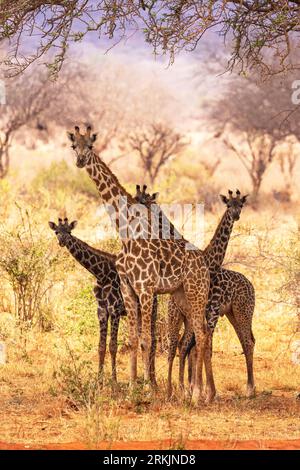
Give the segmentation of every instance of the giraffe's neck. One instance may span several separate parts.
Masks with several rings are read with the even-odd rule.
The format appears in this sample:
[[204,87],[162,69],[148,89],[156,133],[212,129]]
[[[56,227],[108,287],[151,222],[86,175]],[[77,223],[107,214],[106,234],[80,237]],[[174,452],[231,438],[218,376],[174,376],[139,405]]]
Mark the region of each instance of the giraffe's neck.
[[93,275],[97,278],[98,281],[103,281],[107,276],[111,270],[112,266],[115,261],[115,256],[110,254],[94,248],[90,246],[86,243],[74,236],[70,234],[67,239],[65,245],[68,250],[73,257],[85,268]]
[[168,239],[169,236],[171,240],[172,239],[183,239],[183,237],[161,208],[160,206],[155,203],[153,203],[149,206],[151,209],[152,218],[151,222],[152,228],[155,227],[152,233],[155,233],[156,229],[156,236],[158,233],[158,238]]
[[124,204],[128,207],[135,203],[131,195],[121,185],[116,177],[105,163],[101,160],[99,156],[94,153],[92,153],[90,161],[86,168],[89,175],[96,185],[101,198],[107,206],[108,212],[116,226],[116,229],[119,230],[123,223],[120,216],[121,212],[125,217],[127,212],[123,211]]
[[226,210],[208,246],[204,249],[205,260],[206,264],[209,269],[211,275],[214,275],[219,269],[222,265],[224,260],[228,244],[233,227],[234,221],[230,214],[228,210]]

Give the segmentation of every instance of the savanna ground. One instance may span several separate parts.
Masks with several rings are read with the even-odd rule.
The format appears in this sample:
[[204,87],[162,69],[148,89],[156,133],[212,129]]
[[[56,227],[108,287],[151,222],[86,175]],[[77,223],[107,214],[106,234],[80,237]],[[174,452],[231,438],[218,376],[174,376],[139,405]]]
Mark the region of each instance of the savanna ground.
[[[220,320],[215,334],[213,361],[218,397],[213,404],[194,406],[182,397],[177,388],[177,362],[174,371],[175,394],[171,401],[166,400],[167,354],[166,310],[167,296],[161,297],[159,306],[157,372],[159,391],[154,395],[140,384],[133,390],[128,389],[129,355],[126,349],[127,336],[126,319],[121,320],[118,361],[119,390],[112,391],[110,381],[110,358],[107,352],[105,387],[101,390],[96,386],[98,327],[92,277],[71,258],[66,249],[60,248],[54,235],[48,228],[48,220],[56,220],[59,214],[79,221],[76,236],[99,247],[117,252],[119,244],[115,239],[98,238],[104,223],[98,209],[98,200],[94,188],[85,175],[60,160],[49,167],[43,159],[46,153],[41,151],[37,158],[32,154],[24,168],[24,161],[15,162],[8,179],[0,181],[1,253],[2,279],[0,289],[0,338],[7,346],[7,363],[0,366],[0,438],[2,449],[14,444],[25,448],[46,446],[92,448],[104,448],[142,446],[144,440],[151,447],[180,449],[191,448],[208,439],[214,447],[238,447],[237,441],[258,441],[255,446],[267,447],[266,441],[300,439],[300,400],[295,399],[300,388],[299,365],[292,360],[293,348],[299,336],[296,311],[289,286],[299,266],[299,237],[297,200],[285,205],[276,203],[264,195],[258,209],[244,208],[240,221],[235,226],[225,264],[247,275],[256,288],[257,303],[253,323],[256,344],[254,361],[257,396],[251,400],[245,397],[246,371],[241,348],[229,322],[224,317]],[[159,190],[161,202],[179,201],[192,195],[197,199],[197,189],[205,178],[206,187],[214,184],[204,177],[205,171],[197,161],[198,171],[186,170],[183,161],[179,160],[166,168],[155,190]],[[23,314],[20,298],[13,297],[27,284],[34,283],[28,297],[34,296],[35,283],[41,283],[44,291],[37,307],[31,306],[31,317],[21,322],[16,312]],[[205,213],[205,245],[209,240],[223,211],[223,206],[218,202],[215,188],[214,211]],[[125,178],[122,168],[114,169],[129,191],[133,192],[136,177],[132,165]],[[231,186],[234,163],[230,160],[230,170],[222,172],[222,192]],[[6,271],[7,262],[13,269]],[[32,277],[37,270],[36,282]],[[40,274],[46,271],[45,279]]]

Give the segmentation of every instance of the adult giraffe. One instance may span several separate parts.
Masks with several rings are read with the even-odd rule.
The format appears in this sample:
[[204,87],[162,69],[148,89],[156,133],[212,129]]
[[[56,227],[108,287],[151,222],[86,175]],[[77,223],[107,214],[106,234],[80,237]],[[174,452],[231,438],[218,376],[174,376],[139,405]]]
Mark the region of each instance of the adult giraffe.
[[137,299],[140,303],[142,328],[140,341],[142,349],[144,368],[144,377],[146,381],[151,381],[150,371],[151,345],[151,317],[154,294],[172,293],[185,312],[191,324],[195,334],[196,348],[196,365],[194,395],[196,401],[200,398],[202,391],[202,366],[204,360],[206,369],[207,381],[207,401],[214,393],[213,377],[210,358],[205,353],[206,334],[205,309],[208,297],[210,278],[208,269],[204,261],[203,253],[198,248],[190,249],[191,245],[184,239],[166,239],[153,237],[150,210],[145,206],[138,205],[140,214],[137,219],[136,203],[132,197],[121,185],[116,177],[108,167],[94,151],[94,144],[98,134],[91,134],[91,126],[87,127],[85,134],[81,134],[79,127],[75,125],[75,133],[68,133],[76,158],[77,167],[86,169],[89,175],[96,185],[101,199],[110,206],[111,217],[113,211],[114,222],[121,236],[122,248],[116,263],[120,277],[122,294],[128,317],[131,352],[131,369],[130,376],[131,382],[135,381],[137,376],[138,325],[137,316]]

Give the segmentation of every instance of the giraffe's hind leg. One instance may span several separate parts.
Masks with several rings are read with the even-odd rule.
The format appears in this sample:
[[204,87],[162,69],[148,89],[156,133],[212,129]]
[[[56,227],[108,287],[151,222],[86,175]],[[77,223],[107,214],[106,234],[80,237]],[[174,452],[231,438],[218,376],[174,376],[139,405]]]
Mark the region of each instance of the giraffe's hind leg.
[[[191,341],[192,341],[193,337],[193,331],[189,321],[186,318],[184,321],[185,328],[184,333],[179,343],[179,382],[181,389],[184,389],[184,380],[185,364],[186,352]],[[191,385],[191,364],[189,360],[189,367],[188,372],[189,378],[189,382]]]
[[244,353],[246,362],[247,372],[247,396],[251,397],[255,396],[255,386],[253,368],[253,359],[255,340],[252,330],[252,318],[254,307],[250,305],[250,306],[241,305],[240,302],[233,303],[232,310],[226,313],[226,315],[235,330],[238,337]]
[[157,344],[156,335],[156,326],[157,316],[158,300],[156,295],[155,294],[153,301],[152,313],[151,320],[151,340],[150,361],[150,380],[154,387],[157,387],[155,368],[156,345]]
[[[125,278],[121,278],[121,290],[124,303],[125,309],[127,313],[127,320],[129,332],[130,360],[130,382],[131,386],[136,382],[137,376],[137,361],[138,339],[139,307],[137,298],[132,288]],[[121,269],[118,271],[121,272]]]

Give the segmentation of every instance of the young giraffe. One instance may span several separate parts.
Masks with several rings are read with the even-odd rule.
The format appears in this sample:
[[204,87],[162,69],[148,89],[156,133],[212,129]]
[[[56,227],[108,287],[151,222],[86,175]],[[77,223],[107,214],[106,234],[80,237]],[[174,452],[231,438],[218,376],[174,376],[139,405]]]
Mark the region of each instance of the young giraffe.
[[[81,134],[77,125],[74,133],[68,133],[69,138],[76,155],[76,163],[79,168],[85,167],[89,175],[96,185],[100,196],[105,203],[110,205],[110,211],[114,210],[114,220],[117,229],[121,233],[122,249],[116,263],[121,281],[121,290],[128,317],[131,352],[131,382],[136,381],[137,371],[137,354],[138,342],[137,319],[137,297],[140,303],[142,328],[141,339],[144,367],[144,377],[146,381],[151,380],[150,373],[151,316],[154,295],[172,292],[187,316],[195,334],[197,359],[195,376],[194,397],[197,401],[200,397],[202,389],[202,365],[204,360],[207,374],[207,397],[209,401],[214,391],[214,385],[210,357],[205,354],[206,331],[205,316],[205,309],[208,298],[210,277],[204,261],[203,253],[199,249],[187,250],[187,240],[153,238],[151,230],[150,217],[150,210],[143,206],[143,214],[139,219],[138,227],[140,231],[140,236],[136,238],[136,218],[133,213],[136,205],[134,200],[120,184],[116,177],[98,155],[93,150],[96,134],[91,134],[91,127],[87,127],[85,134]],[[124,201],[126,201],[126,217],[124,217]]]
[[[252,397],[255,392],[253,373],[253,352],[255,340],[252,331],[252,319],[255,303],[255,295],[253,286],[247,278],[239,273],[218,267],[223,261],[234,221],[238,220],[247,196],[241,197],[238,189],[234,198],[229,190],[229,200],[225,195],[221,197],[227,208],[220,222],[210,243],[204,252],[208,257],[207,264],[210,270],[211,278],[209,300],[206,310],[206,317],[211,337],[211,343],[209,340],[210,354],[212,353],[212,336],[219,317],[225,314],[232,324],[241,343],[245,355],[248,375],[247,388],[247,395]],[[194,345],[193,333],[185,317],[171,296],[169,303],[168,313],[169,353],[168,396],[172,395],[172,366],[176,353],[180,328],[184,322],[185,332],[179,343],[180,357],[180,366],[179,381],[182,388],[184,381],[184,360],[187,353]],[[157,192],[152,195],[146,192],[147,186],[144,184],[142,192],[137,185],[137,199],[141,203],[149,205],[156,202]],[[189,369],[189,379],[191,379],[191,369]]]
[[[206,309],[206,315],[208,330],[207,354],[212,355],[212,346],[213,334],[219,317],[225,314],[233,326],[238,337],[245,355],[247,370],[247,396],[254,396],[255,390],[253,371],[253,356],[255,340],[252,331],[252,320],[255,304],[255,292],[252,284],[245,276],[240,273],[225,269],[221,267],[223,262],[234,222],[239,220],[241,210],[246,200],[247,196],[240,197],[240,192],[237,190],[235,199],[229,190],[229,199],[225,196],[220,196],[227,207],[211,241],[204,251],[205,257],[211,276],[209,299]],[[169,309],[169,327],[171,331],[170,340],[170,350],[171,360],[175,356],[180,326],[184,320],[176,305]],[[190,325],[185,322],[185,332],[179,343],[180,357],[180,373],[179,380],[182,387],[184,382],[184,363],[187,352],[194,346],[193,334]]]
[[[252,330],[252,321],[255,305],[255,291],[251,282],[241,273],[221,268],[219,272],[212,278],[208,305],[207,308],[207,318],[211,340],[209,343],[210,351],[212,355],[212,343],[213,335],[219,316],[226,315],[233,327],[239,339],[245,357],[247,373],[247,396],[251,397],[255,396],[255,386],[253,370],[253,356],[255,343],[255,339]],[[189,377],[189,382],[192,383],[192,373],[193,349],[195,342],[191,328],[181,349],[181,354],[185,357],[190,351],[191,357],[191,361]]]
[[[120,318],[126,315],[123,299],[121,293],[119,276],[116,267],[116,255],[111,254],[101,250],[92,247],[72,234],[72,230],[77,226],[77,221],[73,221],[69,225],[68,218],[58,218],[58,225],[50,221],[49,226],[55,233],[58,239],[59,245],[67,248],[71,255],[96,278],[96,284],[94,292],[97,303],[97,312],[100,330],[99,349],[99,380],[102,385],[103,381],[103,371],[106,352],[106,347],[108,327],[108,322],[110,318],[111,327],[109,348],[111,357],[112,376],[112,380],[115,384],[117,380],[116,362],[118,334]],[[154,331],[152,331],[151,358],[151,374],[155,382],[155,363],[154,363],[156,343]],[[152,330],[154,329],[157,311],[157,299],[155,298],[152,315]]]

